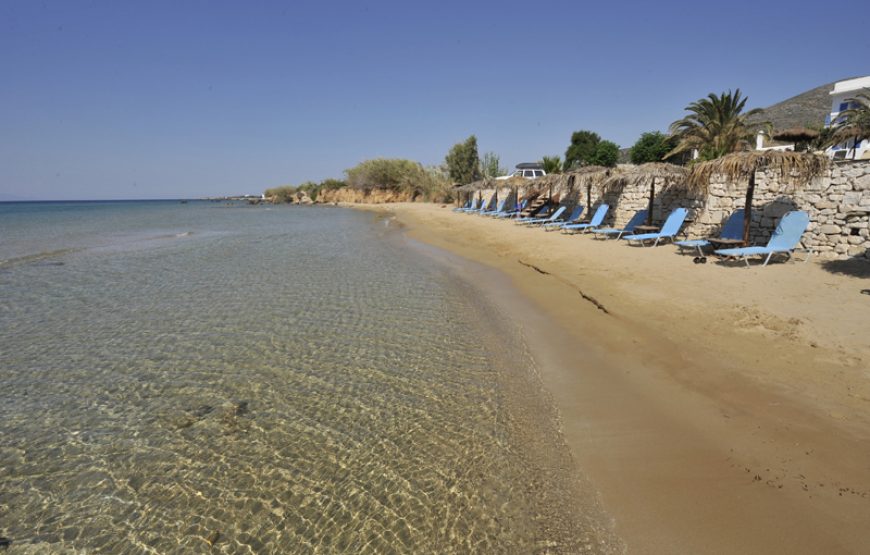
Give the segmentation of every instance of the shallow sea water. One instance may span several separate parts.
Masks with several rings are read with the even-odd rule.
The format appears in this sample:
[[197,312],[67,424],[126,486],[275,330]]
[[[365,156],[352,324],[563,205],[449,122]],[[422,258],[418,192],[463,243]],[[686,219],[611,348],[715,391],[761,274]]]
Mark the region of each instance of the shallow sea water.
[[593,496],[578,475],[558,430],[558,423],[519,336],[481,296],[480,285],[463,282],[444,265],[410,247],[388,220],[357,211],[323,207],[256,207],[203,202],[130,202],[114,203],[0,204],[0,534],[12,541],[8,553],[102,552],[111,553],[541,553],[608,552],[612,546]]

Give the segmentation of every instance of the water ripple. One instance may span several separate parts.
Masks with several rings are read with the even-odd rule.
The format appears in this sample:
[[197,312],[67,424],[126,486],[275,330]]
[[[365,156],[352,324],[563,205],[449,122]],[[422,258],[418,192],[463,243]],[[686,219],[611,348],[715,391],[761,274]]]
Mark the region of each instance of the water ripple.
[[[505,354],[516,338],[483,340],[477,292],[458,283],[444,270],[388,240],[375,241],[369,216],[341,210],[217,210],[192,205],[154,210],[148,225],[192,230],[178,241],[148,241],[148,248],[85,250],[50,269],[21,263],[0,274],[0,380],[0,534],[13,540],[9,553],[93,551],[111,553],[499,553],[603,551],[594,517],[558,491],[563,477],[550,475],[530,448],[561,453],[559,464],[571,466],[552,421],[533,432],[515,399],[529,397],[536,384],[510,376],[506,364],[526,368],[522,354]],[[528,413],[547,414],[538,406]]]

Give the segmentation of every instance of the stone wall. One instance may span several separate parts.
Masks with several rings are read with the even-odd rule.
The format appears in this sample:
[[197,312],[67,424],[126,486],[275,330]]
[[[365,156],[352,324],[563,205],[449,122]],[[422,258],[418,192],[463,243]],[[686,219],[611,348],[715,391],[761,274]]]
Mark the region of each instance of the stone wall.
[[[777,172],[757,172],[749,240],[754,244],[765,244],[784,213],[793,210],[806,210],[812,220],[803,238],[803,245],[826,258],[870,257],[870,161],[846,161],[834,163],[828,174],[799,187],[794,186],[789,179],[782,180]],[[675,207],[689,207],[689,215],[684,230],[689,238],[716,236],[724,222],[735,209],[744,207],[748,178],[734,182],[714,174],[706,193],[692,193],[679,186],[666,188],[662,178],[656,180],[656,194],[653,211],[653,221],[660,224]],[[592,206],[586,209],[587,218],[602,201],[611,206],[605,225],[622,227],[637,210],[648,208],[649,186],[644,184],[600,191],[592,187]],[[564,182],[554,184],[554,194],[566,199],[567,188]],[[578,187],[579,201],[586,204],[586,188]],[[499,191],[499,198],[504,198],[511,189],[505,187]],[[485,198],[489,198],[494,190],[482,191]]]
[[[802,244],[825,258],[870,257],[870,161],[835,162],[828,174],[797,188],[788,180],[784,180],[775,172],[757,172],[749,240],[754,244],[765,244],[784,213],[793,210],[804,210],[808,212],[811,222],[803,238]],[[716,236],[723,223],[735,209],[744,207],[748,179],[735,182],[714,174],[706,194],[692,193],[675,186],[656,195],[653,212],[653,220],[660,224],[675,207],[689,207],[689,215],[684,230],[689,238]],[[649,187],[644,185],[601,192],[598,198],[593,194],[593,206],[601,202],[607,202],[611,207],[608,223],[620,227],[628,221],[635,212],[648,207]],[[657,192],[665,184],[658,179],[656,184]]]
[[[603,191],[597,198],[594,189],[592,198],[592,211],[602,202],[607,203],[611,207],[605,220],[605,225],[621,228],[628,222],[637,211],[649,208],[650,189],[648,185],[614,187]],[[654,198],[652,220],[656,222],[662,222],[672,210],[678,207],[685,207],[690,209],[690,220],[695,213],[703,213],[705,199],[704,195],[692,193],[681,187],[667,187],[667,183],[664,178],[655,178],[656,194]]]
[[[803,245],[827,258],[870,257],[870,162],[835,162],[828,175],[814,179],[808,184],[797,187],[774,172],[757,172],[749,240],[754,243],[766,243],[782,215],[791,210],[806,210],[810,217],[810,224],[802,240]],[[687,230],[691,236],[705,236],[718,231],[717,222],[722,222],[732,210],[744,207],[747,180],[739,183],[727,182],[719,176],[712,176],[704,212]]]

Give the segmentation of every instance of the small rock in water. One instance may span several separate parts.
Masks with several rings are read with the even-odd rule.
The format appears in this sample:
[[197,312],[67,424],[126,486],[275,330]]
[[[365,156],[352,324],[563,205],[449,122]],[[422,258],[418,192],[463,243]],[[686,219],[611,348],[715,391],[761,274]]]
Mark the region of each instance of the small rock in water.
[[11,546],[12,542],[12,540],[8,538],[4,537],[0,537],[0,549],[5,550],[6,550]]
[[220,531],[216,530],[211,533],[208,536],[205,540],[209,545],[210,546],[212,546],[219,541],[221,536]]
[[249,402],[245,400],[235,402],[234,412],[236,416],[241,416],[249,412]]
[[200,418],[214,411],[214,407],[209,405],[203,405],[190,412],[197,418]]

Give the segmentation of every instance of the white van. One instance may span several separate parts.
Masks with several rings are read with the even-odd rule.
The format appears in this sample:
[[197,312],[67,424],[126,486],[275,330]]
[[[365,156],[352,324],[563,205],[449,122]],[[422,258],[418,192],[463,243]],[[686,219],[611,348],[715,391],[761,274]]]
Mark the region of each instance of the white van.
[[510,175],[497,177],[496,180],[506,180],[515,177],[521,177],[525,179],[533,179],[545,176],[546,174],[541,163],[521,163],[516,166],[516,170]]

